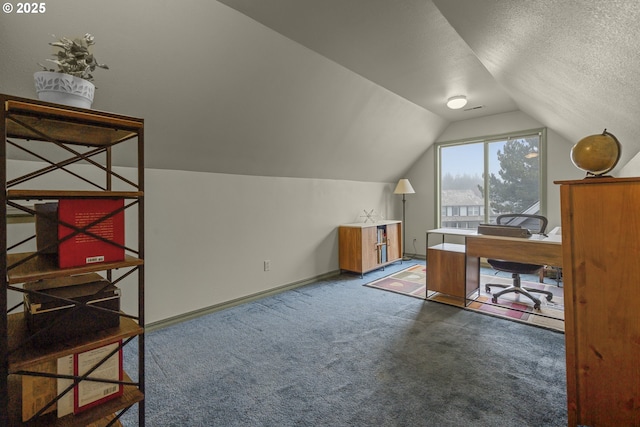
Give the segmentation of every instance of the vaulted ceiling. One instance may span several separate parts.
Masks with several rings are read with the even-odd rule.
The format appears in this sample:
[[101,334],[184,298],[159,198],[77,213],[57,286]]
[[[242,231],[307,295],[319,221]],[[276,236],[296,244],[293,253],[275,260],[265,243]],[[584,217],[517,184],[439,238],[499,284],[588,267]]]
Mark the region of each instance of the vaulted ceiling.
[[[97,70],[95,108],[143,117],[146,124],[146,161],[147,167],[225,173],[393,182],[438,138],[451,122],[520,110],[572,142],[607,128],[623,143],[623,164],[640,151],[640,78],[636,77],[640,64],[640,3],[634,1],[480,0],[231,0],[139,1],[61,0],[48,4],[46,14],[27,16],[5,13],[0,18],[0,92],[35,98],[31,75],[52,51],[46,44],[55,36],[73,36],[91,32],[96,36],[95,54],[110,70]],[[462,110],[448,110],[444,104],[448,96],[466,94],[470,103]],[[123,165],[129,163],[126,155],[115,159]]]
[[[325,0],[219,0],[277,31],[449,121],[456,121],[519,109],[573,142],[608,128],[623,144],[622,165],[640,152],[640,78],[637,73],[640,68],[640,3],[632,0],[583,0],[579,1],[529,0]],[[461,111],[448,110],[443,103],[449,96],[466,94],[470,103]]]
[[[495,80],[464,40],[460,37],[431,0],[219,0],[272,29],[416,104],[448,121],[454,121],[517,110],[517,105]],[[445,105],[446,99],[456,95],[467,95],[469,103],[462,111],[450,110]]]

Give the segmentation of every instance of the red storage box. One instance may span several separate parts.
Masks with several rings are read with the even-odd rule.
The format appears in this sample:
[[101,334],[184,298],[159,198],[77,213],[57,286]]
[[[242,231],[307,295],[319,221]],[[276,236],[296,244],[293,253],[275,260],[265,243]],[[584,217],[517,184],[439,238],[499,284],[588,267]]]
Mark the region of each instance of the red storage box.
[[[51,245],[51,237],[57,235],[57,239],[61,240],[75,231],[57,222],[63,222],[81,228],[93,223],[106,216],[124,207],[124,199],[60,199],[57,204],[57,214],[52,212],[50,203],[45,204],[49,215],[37,216],[36,231],[39,250]],[[124,249],[84,233],[79,233],[57,245],[58,263],[60,268],[76,267],[94,263],[120,261],[125,259]],[[91,227],[87,231],[117,244],[124,245],[124,211],[121,211]],[[58,219],[53,222],[50,217]],[[37,206],[36,211],[40,211]]]

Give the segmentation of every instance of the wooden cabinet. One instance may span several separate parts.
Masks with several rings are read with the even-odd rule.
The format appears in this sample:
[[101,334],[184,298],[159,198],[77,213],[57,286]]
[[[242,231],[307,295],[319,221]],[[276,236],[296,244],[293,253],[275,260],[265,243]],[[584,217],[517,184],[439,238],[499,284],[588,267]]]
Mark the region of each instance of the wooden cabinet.
[[375,223],[359,223],[340,225],[339,230],[339,265],[341,270],[356,272],[362,274],[400,260],[402,256],[401,227],[401,221],[383,221]]
[[563,268],[564,279],[568,414],[569,426],[583,425],[604,427],[609,426],[640,426],[640,178],[605,178],[588,178],[578,181],[560,181],[561,189]]
[[479,262],[478,257],[467,257],[465,244],[443,243],[427,247],[427,275],[426,280],[428,295],[431,290],[453,298],[446,300],[454,305],[465,306],[471,301],[472,295],[478,291]]
[[[458,306],[465,306],[475,298],[472,294],[477,293],[479,286],[480,264],[478,256],[468,256],[466,242],[468,237],[476,234],[475,230],[439,228],[427,231],[426,236],[427,249],[426,253],[427,273],[426,281],[427,295],[434,298],[438,301]],[[438,243],[433,244],[431,236],[438,237]]]
[[[119,412],[138,404],[139,426],[144,426],[144,204],[143,119],[65,106],[0,94],[0,192],[2,211],[0,215],[1,282],[0,301],[0,425],[17,426],[22,425],[73,426],[106,425],[105,419],[115,418]],[[125,372],[123,381],[111,382],[123,386],[123,395],[73,415],[57,418],[56,413],[36,413],[28,424],[22,421],[22,380],[25,375],[43,378],[35,367],[44,364],[55,364],[58,359],[85,352],[116,342],[126,345],[137,341],[137,372],[130,379]],[[58,279],[83,273],[97,273],[113,285],[117,284],[131,299],[126,311],[122,308],[111,313],[121,318],[118,326],[44,346],[33,344],[33,333],[27,328],[23,306],[15,303],[34,291],[22,285],[44,279]],[[56,257],[36,245],[35,219],[37,214],[34,203],[71,200],[122,200],[122,211],[127,218],[127,238],[124,245],[91,232],[109,217],[120,213],[112,212],[82,226],[74,226],[74,234],[84,237],[98,238],[110,245],[120,245],[125,254],[124,258],[107,263],[89,256],[85,265],[60,269]],[[112,158],[135,159],[134,173],[118,171],[112,165]],[[10,152],[21,157],[28,156],[32,162],[13,162],[6,159]],[[73,300],[63,299],[66,304],[73,308]],[[63,222],[54,218],[56,228]],[[100,361],[92,366],[98,368],[104,362]],[[48,404],[53,401],[49,398],[42,404]]]

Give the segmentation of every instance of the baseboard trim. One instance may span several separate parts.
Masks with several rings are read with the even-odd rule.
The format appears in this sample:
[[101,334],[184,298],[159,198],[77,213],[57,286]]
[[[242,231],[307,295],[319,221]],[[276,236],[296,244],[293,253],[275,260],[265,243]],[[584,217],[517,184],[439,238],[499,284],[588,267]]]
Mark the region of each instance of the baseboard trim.
[[221,303],[165,319],[145,325],[145,331],[150,332],[189,320],[218,311],[256,300],[310,284],[322,280],[328,279],[336,276],[340,274],[340,270],[336,270],[310,278],[298,281],[267,290],[259,292],[243,297]]

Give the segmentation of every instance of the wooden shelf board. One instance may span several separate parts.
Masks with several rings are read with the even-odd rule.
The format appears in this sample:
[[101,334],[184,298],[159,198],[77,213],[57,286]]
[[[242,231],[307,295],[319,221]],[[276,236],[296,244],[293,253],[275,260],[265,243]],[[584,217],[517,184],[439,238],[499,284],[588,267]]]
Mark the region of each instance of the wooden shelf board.
[[[112,343],[119,340],[142,334],[145,330],[134,320],[127,317],[120,317],[120,327],[108,329],[45,347],[40,347],[28,344],[9,355],[9,366],[10,372],[27,369],[37,363],[43,362],[76,353],[86,351]],[[9,339],[9,350],[15,349],[29,337],[24,312],[11,314],[7,316]]]
[[141,197],[145,194],[139,191],[69,191],[47,190],[7,190],[7,199],[14,200],[30,200],[34,199],[38,200],[51,199],[77,199],[98,198],[102,199],[106,198],[111,199],[133,199]]
[[433,245],[427,248],[430,250],[440,250],[452,252],[465,253],[466,249],[465,245],[461,244],[447,243],[441,243],[439,244]]
[[37,133],[15,121],[7,120],[7,136],[22,139],[45,140],[52,139],[60,143],[88,146],[109,146],[136,137],[143,126],[143,120],[94,110],[75,109],[38,101],[10,97],[5,103],[8,116],[13,117],[31,127],[46,135],[49,138],[44,138]]
[[[136,387],[131,385],[125,385],[123,395],[103,403],[86,411],[73,415],[69,415],[61,418],[57,418],[55,412],[43,416],[29,426],[45,427],[46,426],[62,427],[71,426],[85,426],[113,414],[118,411],[143,400],[145,395]],[[10,400],[9,405],[9,425],[14,426],[22,425],[22,398],[21,377],[17,375],[10,375],[8,383]],[[132,381],[125,372],[124,381]]]
[[[61,269],[58,267],[55,255],[38,255],[24,263],[13,268],[8,271],[8,284],[14,284],[21,283],[64,276],[122,268],[138,266],[144,264],[143,260],[132,256],[126,255],[124,261],[107,262],[91,264],[75,267]],[[13,253],[7,255],[7,265],[9,266],[33,254],[31,253]]]

